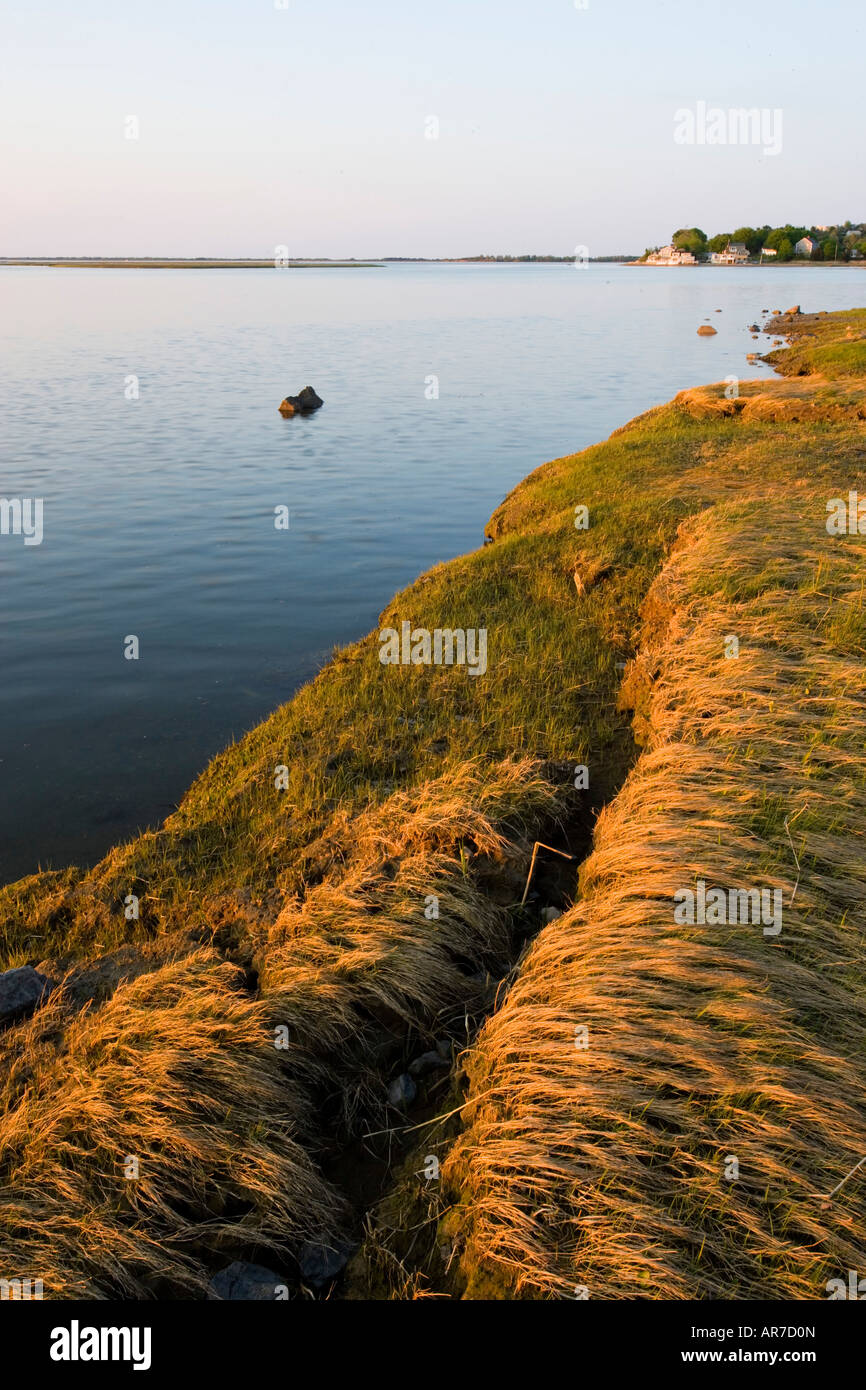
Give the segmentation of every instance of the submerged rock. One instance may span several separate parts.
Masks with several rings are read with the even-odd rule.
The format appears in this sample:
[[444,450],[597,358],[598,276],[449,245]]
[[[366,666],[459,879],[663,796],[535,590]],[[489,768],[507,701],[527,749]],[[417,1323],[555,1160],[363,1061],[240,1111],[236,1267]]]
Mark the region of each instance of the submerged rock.
[[22,1018],[33,1011],[51,989],[51,981],[27,964],[0,974],[0,1025]]
[[324,403],[312,387],[306,386],[298,395],[285,397],[279,407],[279,412],[286,416],[292,416],[296,414],[308,414],[320,408]]
[[262,1266],[236,1261],[215,1275],[209,1284],[208,1297],[210,1301],[274,1301],[287,1286],[284,1278],[268,1268]]

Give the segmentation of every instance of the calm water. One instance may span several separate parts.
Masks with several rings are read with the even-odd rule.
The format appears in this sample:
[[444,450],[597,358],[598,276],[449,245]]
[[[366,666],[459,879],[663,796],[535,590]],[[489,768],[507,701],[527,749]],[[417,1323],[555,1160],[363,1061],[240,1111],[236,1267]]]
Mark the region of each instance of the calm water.
[[[0,367],[3,444],[0,496],[44,498],[44,542],[26,547],[21,536],[0,535],[0,881],[49,865],[94,861],[114,842],[163,819],[210,756],[286,699],[317,670],[332,648],[369,630],[392,593],[430,565],[481,544],[484,522],[507,491],[537,464],[599,440],[630,417],[687,385],[768,370],[748,368],[743,354],[754,347],[745,328],[765,308],[838,309],[866,301],[866,271],[848,268],[674,270],[555,266],[402,266],[376,270],[168,271],[0,269]],[[314,418],[283,420],[276,410],[282,396],[313,384],[327,403]],[[124,660],[123,641],[130,633],[140,637],[140,660]],[[274,507],[290,507],[290,531],[274,529]],[[708,315],[719,336],[700,340],[696,327]],[[139,378],[139,399],[126,399],[126,380]],[[432,375],[439,379],[439,399],[427,399]]]

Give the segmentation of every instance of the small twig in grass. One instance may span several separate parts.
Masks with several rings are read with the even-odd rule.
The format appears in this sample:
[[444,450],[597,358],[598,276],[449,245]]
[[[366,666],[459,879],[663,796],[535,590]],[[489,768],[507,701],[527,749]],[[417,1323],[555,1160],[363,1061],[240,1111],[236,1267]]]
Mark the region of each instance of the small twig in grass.
[[790,833],[788,826],[788,818],[786,817],[784,822],[784,826],[794,857],[797,868],[797,876],[790,901],[789,906],[793,904],[799,882],[800,874],[800,863]]
[[866,1161],[866,1154],[858,1162],[843,1178],[829,1194],[814,1194],[817,1196],[823,1196],[825,1200],[830,1200],[848,1180]]
[[463,1104],[443,1115],[437,1115],[428,1120],[412,1126],[390,1128],[368,1133],[363,1138],[375,1137],[386,1134],[408,1133],[448,1119],[458,1114],[471,1105],[495,1092],[498,1088],[494,1087],[478,1096],[473,1096]]
[[525,904],[535,867],[538,851],[540,848],[545,849],[566,859],[574,861],[575,856],[556,849],[541,842],[535,842],[531,858],[528,874],[524,891],[520,906]]

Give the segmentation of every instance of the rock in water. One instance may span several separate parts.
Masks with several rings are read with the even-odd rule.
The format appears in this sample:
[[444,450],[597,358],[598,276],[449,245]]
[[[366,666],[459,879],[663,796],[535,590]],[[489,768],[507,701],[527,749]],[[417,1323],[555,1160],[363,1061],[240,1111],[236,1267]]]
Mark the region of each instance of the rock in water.
[[208,1298],[212,1301],[275,1301],[278,1292],[286,1288],[286,1282],[281,1276],[262,1266],[236,1261],[214,1276],[208,1288]]
[[22,966],[0,974],[0,1025],[23,1017],[33,1011],[50,990],[51,986],[49,979],[29,966]]
[[320,408],[324,403],[312,387],[306,386],[298,395],[285,397],[279,408],[280,412],[288,417],[298,414],[308,414]]
[[785,316],[790,316],[799,315],[801,311],[799,303],[785,311]]
[[700,326],[697,331],[699,335],[705,336],[716,335],[717,331],[710,325],[705,324]]

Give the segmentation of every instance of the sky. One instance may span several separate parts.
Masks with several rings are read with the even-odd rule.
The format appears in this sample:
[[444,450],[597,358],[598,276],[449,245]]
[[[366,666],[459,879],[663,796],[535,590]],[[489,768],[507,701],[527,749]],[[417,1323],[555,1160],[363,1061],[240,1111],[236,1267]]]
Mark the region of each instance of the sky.
[[[826,224],[866,218],[863,51],[866,8],[854,1],[698,4],[673,0],[303,0],[0,0],[0,255],[160,255],[272,257],[281,246],[293,257],[456,256],[478,254],[626,255],[666,241],[677,227],[699,225],[708,235],[764,223]],[[769,142],[697,143],[701,102],[705,111],[758,108],[775,137]],[[694,113],[694,144],[674,139],[682,111]]]

